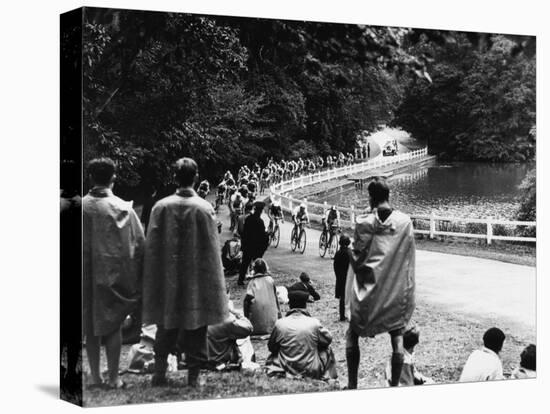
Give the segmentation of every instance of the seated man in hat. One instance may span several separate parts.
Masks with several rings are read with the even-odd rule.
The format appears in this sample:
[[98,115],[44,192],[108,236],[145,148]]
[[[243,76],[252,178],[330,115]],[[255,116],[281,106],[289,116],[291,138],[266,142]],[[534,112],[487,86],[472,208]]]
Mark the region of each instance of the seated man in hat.
[[337,375],[334,356],[331,347],[332,337],[328,330],[322,326],[319,320],[310,316],[306,309],[309,294],[301,290],[291,290],[289,294],[289,304],[290,310],[285,317],[277,321],[268,342],[268,348],[271,354],[266,362],[268,375],[282,374],[309,377],[316,379],[336,379]]

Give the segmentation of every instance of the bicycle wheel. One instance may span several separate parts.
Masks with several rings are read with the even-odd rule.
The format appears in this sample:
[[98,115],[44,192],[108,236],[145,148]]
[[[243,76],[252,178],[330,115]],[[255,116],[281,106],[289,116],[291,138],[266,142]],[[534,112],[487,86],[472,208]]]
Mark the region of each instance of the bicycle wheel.
[[296,230],[294,227],[291,233],[291,237],[290,241],[291,249],[293,252],[295,251],[297,246],[296,235]]
[[331,241],[330,246],[328,246],[329,252],[329,256],[332,260],[333,259],[338,249],[339,242],[339,238],[337,234],[334,234]]
[[278,247],[280,239],[280,229],[278,225],[276,225],[272,235],[272,246],[276,248]]
[[327,246],[326,245],[326,236],[327,238],[326,232],[322,231],[319,240],[319,253],[320,257],[324,257],[326,253]]
[[300,233],[299,242],[299,249],[301,254],[305,254],[304,253],[306,246],[307,241],[306,234],[305,230],[302,229]]

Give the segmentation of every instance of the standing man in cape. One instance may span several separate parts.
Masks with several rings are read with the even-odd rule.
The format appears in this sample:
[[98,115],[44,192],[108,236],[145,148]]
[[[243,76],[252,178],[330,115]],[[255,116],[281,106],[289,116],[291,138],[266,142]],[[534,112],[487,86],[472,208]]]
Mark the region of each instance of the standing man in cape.
[[376,178],[368,185],[368,190],[372,214],[358,217],[356,222],[353,249],[354,258],[348,272],[345,297],[347,312],[350,316],[350,323],[346,336],[346,356],[348,368],[348,389],[357,389],[358,370],[360,357],[358,342],[359,337],[371,337],[386,332],[390,334],[392,347],[391,370],[392,386],[398,386],[404,359],[403,334],[415,308],[415,248],[413,226],[410,218],[402,212],[392,209],[389,203],[389,189],[384,179]]
[[143,323],[156,324],[158,328],[154,349],[155,353],[155,371],[152,381],[153,386],[166,385],[167,355],[181,344],[181,351],[185,352],[188,369],[188,385],[197,386],[200,368],[206,365],[208,359],[207,350],[207,326],[223,322],[228,316],[228,308],[223,270],[219,249],[219,240],[214,209],[209,202],[199,197],[192,187],[198,176],[198,166],[191,158],[180,158],[175,165],[175,177],[178,187],[176,193],[157,202],[152,210],[147,235],[144,269],[143,300]]
[[88,168],[92,188],[82,201],[83,271],[83,318],[87,352],[92,378],[91,385],[98,386],[103,382],[100,371],[100,346],[103,341],[105,345],[109,375],[107,385],[111,388],[123,388],[125,384],[119,377],[119,365],[122,341],[121,326],[127,315],[137,307],[140,296],[144,235],[139,219],[132,207],[132,202],[124,201],[113,194],[112,190],[116,176],[116,165],[110,158],[98,158],[90,161]]

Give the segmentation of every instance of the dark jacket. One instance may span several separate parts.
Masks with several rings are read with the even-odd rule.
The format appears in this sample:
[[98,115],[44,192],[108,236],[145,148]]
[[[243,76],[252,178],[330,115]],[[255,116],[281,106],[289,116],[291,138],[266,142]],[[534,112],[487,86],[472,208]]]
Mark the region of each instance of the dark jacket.
[[336,278],[335,291],[335,297],[337,298],[344,297],[345,291],[346,279],[349,265],[352,257],[350,248],[346,247],[338,250],[334,257],[333,266]]
[[241,236],[243,253],[255,257],[261,257],[267,248],[268,242],[268,236],[265,230],[265,226],[264,222],[260,217],[253,214],[247,217],[244,224],[243,233]]
[[289,292],[293,290],[301,290],[308,293],[313,299],[315,301],[319,300],[320,296],[316,291],[310,283],[306,284],[300,281],[298,281],[287,289]]

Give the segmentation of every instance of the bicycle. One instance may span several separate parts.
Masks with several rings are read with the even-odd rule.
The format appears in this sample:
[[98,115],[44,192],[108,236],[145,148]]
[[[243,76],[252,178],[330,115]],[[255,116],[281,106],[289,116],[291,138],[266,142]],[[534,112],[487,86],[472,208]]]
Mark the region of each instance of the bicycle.
[[218,193],[217,197],[215,201],[215,212],[217,213],[219,209],[219,207],[225,203],[225,193]]
[[274,223],[269,227],[272,227],[271,232],[270,230],[269,237],[270,245],[276,248],[278,247],[280,239],[280,231],[279,222],[280,218],[276,217],[273,218]]
[[[308,221],[302,220],[299,224],[294,226],[291,235],[291,249],[294,253],[297,247],[301,254],[303,254],[306,248],[307,240],[306,232],[303,226]],[[297,232],[297,228],[300,230]]]
[[332,260],[333,259],[338,249],[339,241],[339,237],[338,235],[339,231],[339,227],[335,225],[331,225],[331,229],[330,230],[325,227],[321,233],[319,240],[319,251],[320,257],[324,257],[328,248],[329,256]]

